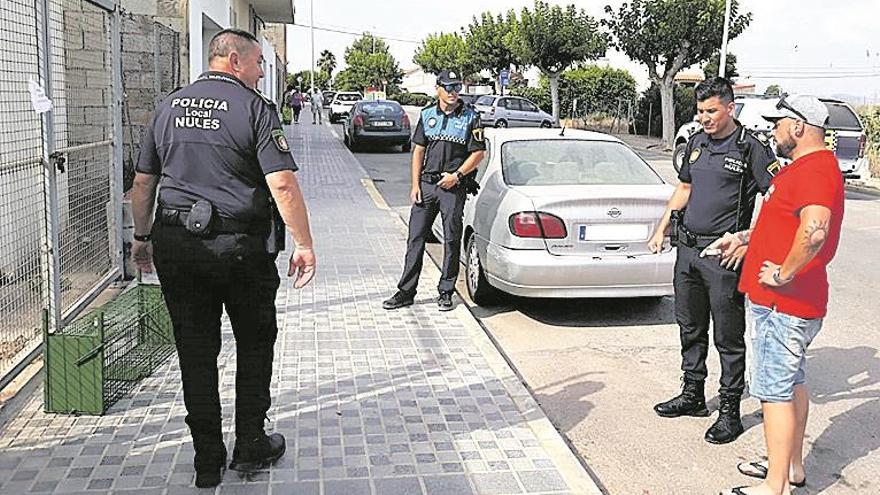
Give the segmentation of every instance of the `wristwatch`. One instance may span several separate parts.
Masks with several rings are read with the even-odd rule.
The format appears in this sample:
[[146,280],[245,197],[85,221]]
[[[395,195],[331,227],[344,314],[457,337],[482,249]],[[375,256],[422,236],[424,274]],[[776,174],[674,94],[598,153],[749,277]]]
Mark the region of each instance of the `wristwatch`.
[[459,171],[457,170],[455,173],[456,176],[459,181],[463,178],[463,174]]
[[142,235],[138,234],[134,234],[134,239],[141,242],[146,242],[151,240],[151,234],[147,233],[149,234],[144,234]]
[[794,277],[795,276],[792,276],[786,279],[782,279],[780,275],[781,267],[779,267],[773,272],[772,277],[774,281],[775,282],[780,285],[784,285],[790,282]]

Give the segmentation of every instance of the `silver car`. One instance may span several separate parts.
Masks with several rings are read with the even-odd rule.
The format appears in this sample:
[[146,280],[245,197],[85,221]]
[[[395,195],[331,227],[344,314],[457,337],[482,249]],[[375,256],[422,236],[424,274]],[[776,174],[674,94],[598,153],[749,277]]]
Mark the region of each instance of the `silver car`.
[[521,97],[511,96],[483,95],[474,101],[474,106],[480,112],[482,125],[496,127],[552,127],[555,121],[552,115],[545,112],[529,100]]
[[[478,170],[479,194],[469,197],[465,206],[462,256],[464,260],[468,293],[476,304],[490,304],[501,293],[530,297],[587,297],[606,298],[629,297],[659,297],[672,294],[673,269],[676,253],[667,241],[661,253],[653,254],[648,249],[648,240],[662,216],[673,189],[643,160],[623,142],[609,135],[587,131],[548,129],[488,129],[486,133],[487,153]],[[439,240],[443,236],[439,216],[432,229]]]

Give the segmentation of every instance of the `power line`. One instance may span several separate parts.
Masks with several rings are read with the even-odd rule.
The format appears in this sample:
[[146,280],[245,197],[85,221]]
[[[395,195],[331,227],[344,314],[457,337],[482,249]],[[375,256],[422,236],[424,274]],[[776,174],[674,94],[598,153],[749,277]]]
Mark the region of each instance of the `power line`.
[[880,72],[876,73],[870,74],[837,74],[815,75],[803,75],[781,74],[771,74],[767,73],[763,74],[755,74],[743,73],[743,76],[755,79],[847,79],[870,78],[880,78]]
[[[361,36],[366,33],[362,31],[356,31],[344,29],[338,29],[327,27],[321,27],[315,26],[314,30],[342,34],[346,34],[354,36]],[[420,44],[422,41],[418,41],[381,35],[377,33],[368,33],[386,40],[416,44]],[[305,28],[309,28],[309,25],[293,23],[293,26]]]

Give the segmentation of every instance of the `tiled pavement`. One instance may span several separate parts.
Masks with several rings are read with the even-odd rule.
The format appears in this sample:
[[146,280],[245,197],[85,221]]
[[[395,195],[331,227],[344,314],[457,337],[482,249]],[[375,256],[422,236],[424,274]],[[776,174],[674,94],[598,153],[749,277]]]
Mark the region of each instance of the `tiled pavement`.
[[[215,493],[331,495],[443,495],[543,493],[593,494],[599,491],[464,306],[448,313],[437,312],[433,298],[439,272],[427,261],[416,306],[393,312],[383,311],[380,301],[393,291],[401,266],[406,231],[396,215],[376,204],[363,186],[364,172],[327,126],[300,125],[291,130],[290,141],[302,170],[299,175],[309,203],[319,262],[316,282],[300,292],[284,283],[278,295],[280,334],[276,349],[273,401],[268,428],[286,435],[289,449],[277,465],[246,480],[229,471]],[[105,493],[172,494],[193,492],[192,445],[185,423],[176,357],[101,417],[43,414],[41,392],[29,399],[22,412],[0,430],[0,493]],[[231,449],[235,359],[231,329],[224,323],[224,346],[219,360],[227,447]]]

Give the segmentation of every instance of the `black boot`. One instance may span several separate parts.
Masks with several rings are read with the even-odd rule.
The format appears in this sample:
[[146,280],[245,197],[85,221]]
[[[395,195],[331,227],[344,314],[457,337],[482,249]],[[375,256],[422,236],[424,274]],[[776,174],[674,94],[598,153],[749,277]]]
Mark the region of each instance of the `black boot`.
[[203,488],[213,487],[219,485],[222,479],[226,466],[227,451],[221,439],[215,438],[194,440],[194,465],[196,474],[195,481],[196,487]]
[[695,416],[702,417],[708,416],[709,412],[706,407],[704,391],[704,381],[689,380],[685,377],[682,393],[670,400],[662,403],[657,404],[653,407],[657,415],[664,417]]
[[268,435],[261,433],[259,435],[242,438],[237,438],[231,462],[230,469],[241,472],[252,472],[267,468],[276,461],[285,453],[286,447],[285,439],[281,434],[275,433]]
[[732,442],[738,438],[744,431],[740,415],[740,395],[736,394],[721,394],[720,400],[719,415],[716,421],[707,431],[705,435],[705,440],[710,443],[717,444],[724,444]]

